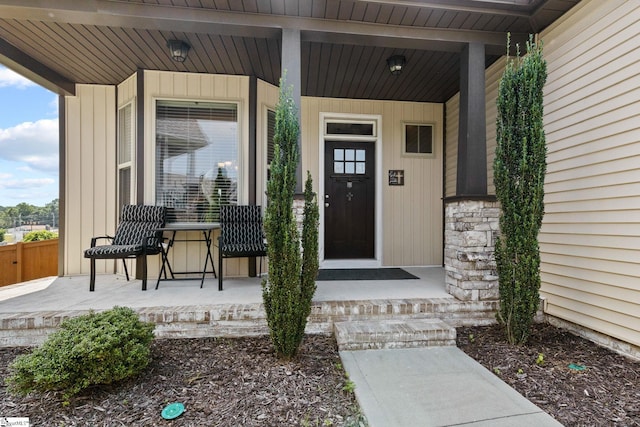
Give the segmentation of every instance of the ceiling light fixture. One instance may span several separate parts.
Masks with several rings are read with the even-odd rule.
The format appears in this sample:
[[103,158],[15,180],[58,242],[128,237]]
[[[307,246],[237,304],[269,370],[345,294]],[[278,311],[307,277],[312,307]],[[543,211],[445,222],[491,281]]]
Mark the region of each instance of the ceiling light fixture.
[[403,68],[406,63],[406,59],[405,56],[399,55],[393,55],[387,59],[387,64],[391,73],[394,75],[398,75],[401,74]]
[[181,40],[167,40],[167,46],[170,50],[170,54],[173,60],[177,62],[183,62],[186,60],[188,52],[191,46],[187,43]]

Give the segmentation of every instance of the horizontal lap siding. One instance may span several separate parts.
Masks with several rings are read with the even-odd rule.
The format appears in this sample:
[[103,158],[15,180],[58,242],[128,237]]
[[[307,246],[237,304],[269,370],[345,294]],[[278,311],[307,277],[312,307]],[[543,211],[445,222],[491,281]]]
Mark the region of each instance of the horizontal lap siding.
[[485,86],[486,108],[486,141],[487,163],[487,194],[495,194],[495,188],[493,180],[493,164],[495,156],[496,142],[497,133],[496,132],[497,127],[496,123],[497,117],[497,102],[500,81],[504,72],[506,62],[506,58],[501,58],[487,69],[485,74],[486,78]]
[[545,215],[539,239],[542,261],[542,295],[547,298],[547,313],[640,346],[640,49],[640,3],[635,1],[584,2],[543,33],[544,54],[548,64],[548,77],[545,89],[545,128],[548,150],[548,165],[545,189]]

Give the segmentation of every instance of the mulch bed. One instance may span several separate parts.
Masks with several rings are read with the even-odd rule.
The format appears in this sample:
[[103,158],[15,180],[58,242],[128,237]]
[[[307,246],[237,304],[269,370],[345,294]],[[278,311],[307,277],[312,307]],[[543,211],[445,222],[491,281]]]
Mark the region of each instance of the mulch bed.
[[[640,362],[625,357],[565,331],[546,324],[534,325],[532,337],[526,346],[513,346],[506,343],[503,332],[499,326],[459,328],[457,342],[461,349],[565,426],[640,426]],[[572,363],[575,368],[585,367],[584,371],[568,368]],[[542,353],[541,363],[536,363]]]
[[[59,396],[53,393],[20,397],[8,395],[4,386],[0,387],[0,416],[27,416],[34,426],[289,426],[366,426],[353,393],[344,390],[346,380],[333,337],[306,336],[297,359],[289,362],[280,361],[275,357],[268,337],[225,339],[158,339],[153,342],[153,359],[148,369],[140,377],[115,385],[92,388],[73,399],[70,405],[64,407]],[[624,357],[550,325],[535,325],[530,342],[525,346],[508,346],[499,326],[458,328],[458,346],[542,409],[566,426],[640,426],[640,362]],[[5,379],[8,365],[15,356],[29,350],[22,348],[0,349],[0,376]],[[169,421],[161,417],[161,410],[171,402],[182,402],[187,409],[180,417]],[[570,364],[583,365],[586,370],[578,371],[569,368]],[[536,363],[542,353],[543,363]]]
[[[53,393],[20,397],[8,395],[4,383],[0,390],[0,417],[29,417],[32,426],[295,426],[360,426],[364,423],[353,393],[343,390],[347,381],[333,337],[306,336],[297,359],[287,362],[277,360],[268,337],[225,339],[206,338],[198,339],[156,339],[152,345],[153,359],[148,368],[140,377],[115,385],[92,388],[74,398],[65,408],[59,396]],[[7,366],[16,355],[26,352],[24,348],[0,349],[0,376],[4,379],[7,375]],[[187,410],[175,420],[166,420],[161,417],[162,408],[173,402],[182,402]]]

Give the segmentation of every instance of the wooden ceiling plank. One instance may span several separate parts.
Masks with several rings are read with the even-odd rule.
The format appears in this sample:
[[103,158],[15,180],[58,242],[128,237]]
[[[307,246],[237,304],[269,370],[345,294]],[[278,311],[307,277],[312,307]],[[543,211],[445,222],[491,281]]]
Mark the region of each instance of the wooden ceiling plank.
[[389,18],[389,22],[387,23],[394,25],[402,25],[402,23],[404,19],[407,14],[407,7],[400,6],[397,6],[393,7],[392,12]]
[[251,64],[250,66],[253,72],[253,75],[263,80],[265,79],[265,75],[264,68],[262,63],[262,59],[263,55],[261,55],[256,42],[256,39],[248,38],[243,38],[242,40],[245,46],[244,49],[246,50],[249,60]]
[[345,21],[352,19],[353,14],[354,6],[353,2],[340,2],[339,6],[338,15],[338,20]]
[[7,42],[0,37],[0,62],[9,68],[45,88],[60,95],[70,95],[75,96],[75,84],[49,67],[36,60]]
[[227,74],[238,75],[243,75],[243,68],[241,60],[232,37],[230,36],[221,36],[221,40],[228,58],[229,66],[233,72]]
[[232,37],[233,45],[234,43],[235,50],[240,60],[242,67],[241,74],[249,76],[257,76],[256,70],[253,66],[253,62],[248,51],[246,43],[246,38]]
[[352,10],[352,14],[349,19],[349,20],[356,21],[363,21],[367,6],[366,3],[362,2],[355,2],[355,3]]
[[[259,12],[258,7],[256,0],[242,0],[242,8],[241,10],[248,13],[257,13]],[[240,3],[236,1],[235,1],[231,3],[233,4],[231,5],[239,5]]]
[[201,44],[204,48],[208,58],[212,66],[208,68],[208,72],[215,74],[226,74],[225,66],[222,60],[219,55],[214,37],[218,36],[204,35],[204,34],[199,36]]
[[334,49],[338,50],[334,55],[338,58],[332,64],[333,76],[331,84],[329,87],[327,92],[329,97],[339,97],[341,88],[344,82],[346,73],[353,48],[352,46],[346,45],[334,45]]
[[[40,34],[37,50],[47,56],[52,55],[56,52],[60,52],[58,58],[62,59],[62,63],[58,65],[72,73],[77,73],[85,77],[78,82],[95,81],[99,83],[104,82],[100,76],[98,67],[91,67],[87,68],[85,56],[78,54],[74,48],[74,44],[68,42],[68,40],[57,26],[46,28],[48,32],[42,31],[38,28],[34,26],[28,30],[30,34]],[[51,36],[53,32],[55,37]]]
[[[137,4],[124,7],[122,3],[95,0],[96,4],[107,9],[103,13],[62,9],[61,15],[65,15],[63,21],[91,25],[111,25],[142,29],[155,30],[160,28],[167,31],[198,32],[209,33],[214,24],[216,33],[237,36],[279,38],[281,28],[289,28],[300,29],[304,32],[323,32],[337,34],[344,36],[361,36],[372,37],[372,41],[385,47],[385,40],[404,39],[422,40],[426,39],[441,42],[460,42],[479,41],[486,44],[495,44],[497,39],[502,44],[503,34],[490,33],[482,31],[459,31],[447,28],[442,29],[375,24],[362,22],[345,22],[329,19],[317,19],[293,16],[278,15],[279,9],[284,8],[284,2],[273,0],[274,15],[248,14],[235,12],[203,9],[175,8],[142,6]],[[4,8],[0,0],[0,14],[10,13],[18,17],[28,11],[36,15],[28,19],[48,21],[56,20],[49,15],[50,8]],[[388,21],[392,7],[384,5],[374,19],[384,22]],[[446,26],[450,19],[438,24]],[[375,7],[368,7],[366,16]],[[62,6],[67,3],[61,1]]]
[[332,69],[330,67],[332,48],[333,45],[329,44],[322,44],[320,52],[319,71],[319,77],[317,87],[317,93],[323,94],[331,75],[333,74]]
[[311,17],[312,15],[312,6],[313,0],[300,0],[299,5],[299,16],[307,17]]
[[[311,43],[309,47],[309,58],[306,79],[306,84],[303,84],[302,95],[311,96],[319,96],[319,93],[313,89],[318,87],[319,74],[321,51],[321,44],[315,43]],[[302,76],[304,82],[305,76]]]

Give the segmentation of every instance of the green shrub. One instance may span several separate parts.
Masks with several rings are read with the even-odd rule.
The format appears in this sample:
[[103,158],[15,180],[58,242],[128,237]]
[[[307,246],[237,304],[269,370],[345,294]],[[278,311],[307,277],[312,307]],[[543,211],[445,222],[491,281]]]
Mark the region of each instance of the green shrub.
[[530,40],[527,44],[527,55],[523,58],[509,59],[500,84],[497,105],[497,144],[494,162],[494,181],[497,198],[501,205],[500,234],[496,240],[495,251],[499,281],[500,307],[497,318],[505,328],[508,341],[512,344],[524,344],[528,339],[533,319],[539,306],[540,270],[540,259],[538,236],[544,213],[544,183],[546,171],[546,148],[543,121],[543,89],[546,79],[546,63],[543,58],[541,45]]
[[104,312],[90,314],[68,319],[62,322],[59,330],[55,332],[39,347],[28,354],[18,356],[10,366],[11,375],[7,379],[7,384],[11,393],[23,395],[33,392],[60,391],[66,401],[81,391],[93,385],[108,384],[134,376],[144,370],[150,361],[150,344],[153,339],[153,324],[140,321],[132,309],[124,307],[115,307]]
[[4,241],[4,237],[6,233],[6,229],[0,228],[0,242],[3,242]]
[[285,86],[282,77],[279,102],[276,108],[275,141],[274,159],[271,164],[271,175],[267,188],[268,202],[265,218],[265,232],[268,244],[267,252],[269,265],[268,280],[263,281],[263,299],[272,342],[279,357],[288,359],[294,356],[304,336],[305,327],[311,310],[311,302],[316,289],[315,281],[318,271],[318,221],[319,213],[315,194],[312,190],[311,174],[307,172],[304,196],[305,203],[302,236],[301,240],[293,210],[293,201],[296,184],[296,170],[299,158],[298,145],[299,126],[294,102]]
[[57,233],[45,230],[39,230],[37,231],[32,231],[24,235],[23,242],[39,241],[55,239],[59,237]]

